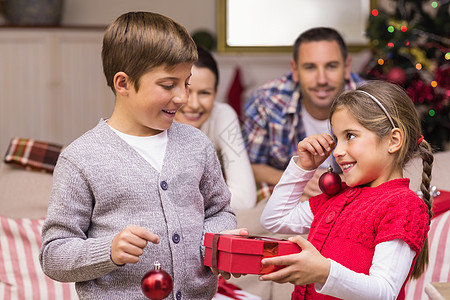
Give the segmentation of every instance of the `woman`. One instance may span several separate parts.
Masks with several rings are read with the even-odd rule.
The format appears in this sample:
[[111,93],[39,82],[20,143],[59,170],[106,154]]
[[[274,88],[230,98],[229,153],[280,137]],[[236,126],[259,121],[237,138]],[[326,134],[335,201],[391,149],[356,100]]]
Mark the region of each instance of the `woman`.
[[253,174],[241,133],[240,126],[237,115],[231,106],[225,103],[215,102],[217,91],[219,76],[217,64],[215,60],[209,52],[200,46],[198,48],[198,59],[192,68],[192,74],[189,87],[190,93],[188,103],[183,106],[176,114],[175,120],[179,122],[189,124],[199,129],[208,136],[214,145],[220,160],[224,177],[229,188],[232,194],[231,201],[231,207],[235,210],[251,209],[256,204],[256,188]]

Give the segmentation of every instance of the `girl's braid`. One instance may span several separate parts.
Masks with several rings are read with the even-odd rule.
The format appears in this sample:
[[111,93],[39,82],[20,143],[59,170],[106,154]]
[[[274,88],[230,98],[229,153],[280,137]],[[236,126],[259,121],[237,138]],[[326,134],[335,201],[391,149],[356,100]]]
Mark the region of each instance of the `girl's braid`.
[[419,153],[423,161],[422,164],[423,164],[422,181],[420,187],[422,194],[422,198],[429,210],[429,220],[431,221],[432,214],[431,209],[431,197],[430,192],[431,172],[434,158],[432,154],[432,149],[428,142],[423,139],[419,145]]

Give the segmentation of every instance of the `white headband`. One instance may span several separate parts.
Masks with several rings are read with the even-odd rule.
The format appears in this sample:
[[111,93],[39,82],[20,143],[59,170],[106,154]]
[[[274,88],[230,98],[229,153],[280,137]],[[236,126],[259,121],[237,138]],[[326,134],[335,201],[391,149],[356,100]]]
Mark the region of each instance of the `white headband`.
[[371,99],[377,103],[380,108],[381,108],[388,118],[393,128],[397,128],[396,127],[391,117],[385,108],[378,99],[377,99],[373,96],[367,92],[360,90],[355,90],[357,91],[365,94],[371,98]]

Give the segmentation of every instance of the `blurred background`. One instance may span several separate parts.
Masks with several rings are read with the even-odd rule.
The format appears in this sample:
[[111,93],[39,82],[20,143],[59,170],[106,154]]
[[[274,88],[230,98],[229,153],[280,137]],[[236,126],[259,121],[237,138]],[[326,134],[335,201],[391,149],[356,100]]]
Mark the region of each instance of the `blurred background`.
[[[239,112],[251,91],[263,83],[288,71],[292,48],[286,46],[242,47],[228,47],[226,37],[226,27],[233,21],[225,15],[231,0],[166,0],[162,1],[150,0],[2,0],[0,6],[0,153],[4,153],[12,137],[32,138],[66,145],[97,123],[101,117],[108,117],[112,111],[114,98],[111,90],[106,85],[102,70],[100,56],[103,33],[107,25],[124,12],[143,10],[157,12],[170,17],[186,27],[197,42],[211,49],[219,64],[220,78],[218,97],[219,101],[228,101]],[[449,0],[433,1],[354,0],[342,3],[339,11],[348,12],[355,16],[355,26],[361,26],[361,42],[349,44],[353,71],[368,79],[381,79],[396,82],[404,87],[414,102],[423,121],[425,136],[437,150],[449,149],[450,133],[450,41]],[[342,19],[347,17],[335,11],[318,10],[315,20],[327,26],[330,19]],[[302,1],[281,2],[275,3],[289,12],[291,3],[302,6]],[[335,27],[347,39],[351,39],[345,28],[337,22]],[[249,21],[239,26],[254,26],[249,30],[258,31],[259,26]],[[287,26],[293,26],[297,20],[295,16],[285,19]],[[245,13],[250,17],[255,12],[249,8]],[[302,13],[312,13],[298,9],[299,19]],[[262,0],[255,8],[262,9]]]

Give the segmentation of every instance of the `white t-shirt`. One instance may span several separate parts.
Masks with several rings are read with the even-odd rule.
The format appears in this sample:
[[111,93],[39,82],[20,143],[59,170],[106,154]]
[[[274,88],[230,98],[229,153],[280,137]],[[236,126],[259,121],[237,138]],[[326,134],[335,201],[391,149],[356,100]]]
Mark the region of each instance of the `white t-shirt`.
[[121,138],[132,147],[148,162],[159,172],[161,172],[167,144],[167,132],[166,130],[156,135],[143,137],[130,135],[123,133],[115,129],[110,126],[111,129]]

